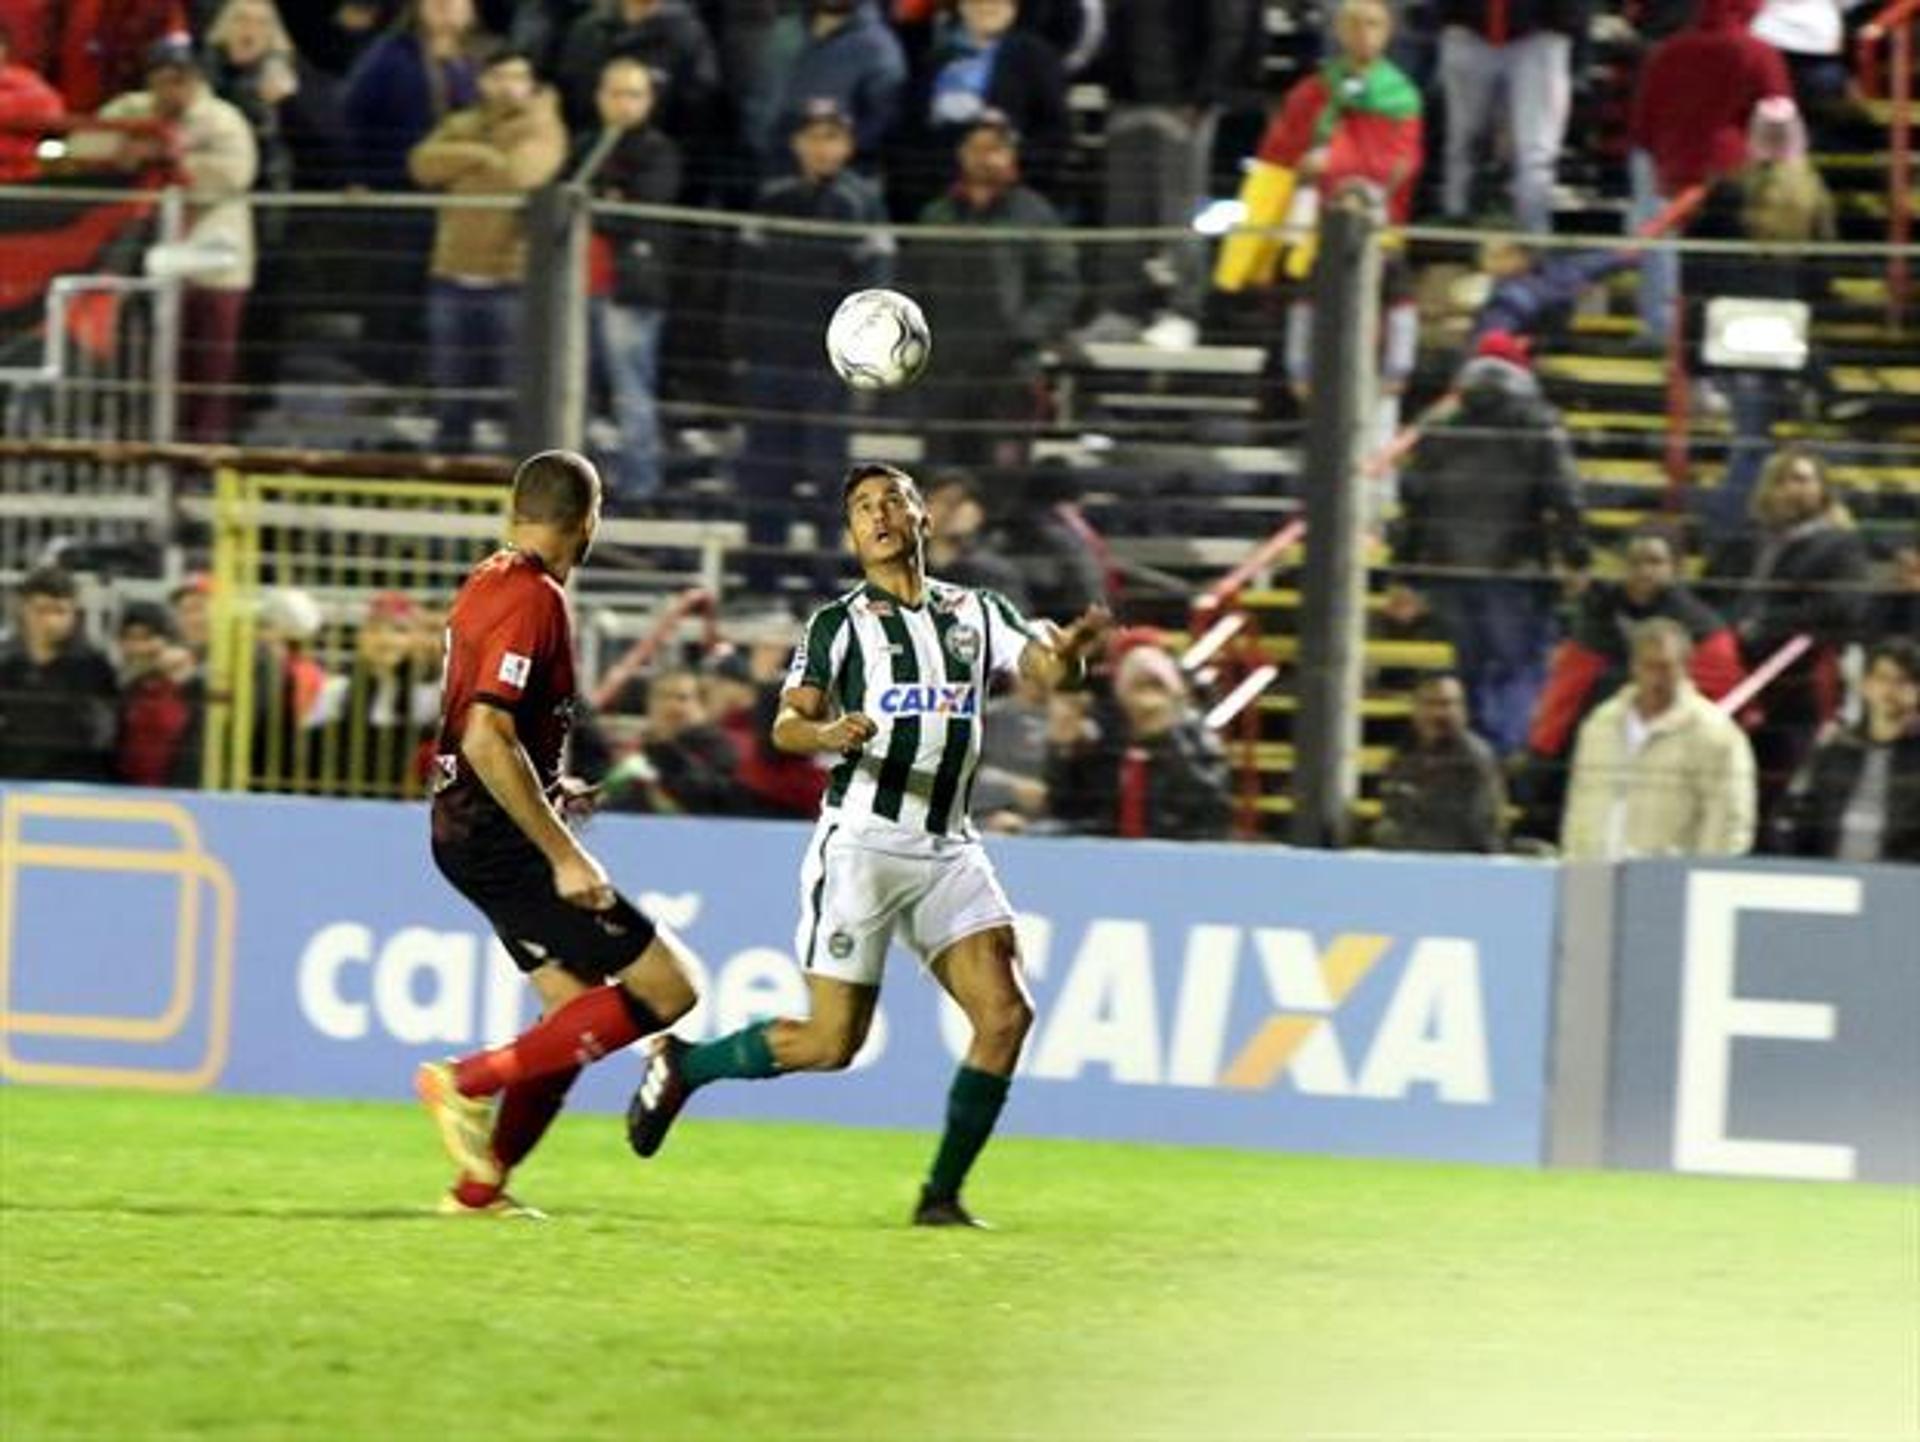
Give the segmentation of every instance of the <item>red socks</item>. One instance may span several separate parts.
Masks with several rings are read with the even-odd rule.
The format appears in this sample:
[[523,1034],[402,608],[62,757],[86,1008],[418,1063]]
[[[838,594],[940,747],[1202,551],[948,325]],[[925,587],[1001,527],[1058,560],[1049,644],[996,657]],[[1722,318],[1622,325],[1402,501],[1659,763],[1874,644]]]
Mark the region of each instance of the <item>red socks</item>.
[[463,1057],[455,1065],[455,1085],[462,1095],[470,1097],[488,1096],[516,1086],[580,1068],[662,1027],[662,1022],[648,1007],[617,984],[598,986],[562,1006],[503,1047]]

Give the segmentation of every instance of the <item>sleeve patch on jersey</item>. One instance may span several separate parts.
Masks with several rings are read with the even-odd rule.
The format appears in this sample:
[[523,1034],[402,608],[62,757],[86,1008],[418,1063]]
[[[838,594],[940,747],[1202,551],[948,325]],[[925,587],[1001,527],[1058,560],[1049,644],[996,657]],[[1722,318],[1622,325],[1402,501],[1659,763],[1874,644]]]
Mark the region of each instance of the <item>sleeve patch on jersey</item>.
[[531,663],[528,656],[510,651],[503,654],[497,673],[497,679],[517,688],[525,688],[530,675]]

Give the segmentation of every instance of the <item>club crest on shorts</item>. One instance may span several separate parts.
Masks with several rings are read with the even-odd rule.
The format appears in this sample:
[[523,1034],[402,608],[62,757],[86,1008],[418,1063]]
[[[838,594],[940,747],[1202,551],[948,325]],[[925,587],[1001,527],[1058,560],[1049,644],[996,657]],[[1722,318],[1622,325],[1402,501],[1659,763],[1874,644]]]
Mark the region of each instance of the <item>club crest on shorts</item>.
[[946,650],[954,660],[962,664],[971,665],[975,663],[980,653],[982,641],[980,631],[968,625],[958,623],[947,631],[945,641]]
[[828,936],[827,947],[830,955],[837,960],[844,960],[850,956],[854,949],[854,939],[851,934],[843,930],[836,930]]

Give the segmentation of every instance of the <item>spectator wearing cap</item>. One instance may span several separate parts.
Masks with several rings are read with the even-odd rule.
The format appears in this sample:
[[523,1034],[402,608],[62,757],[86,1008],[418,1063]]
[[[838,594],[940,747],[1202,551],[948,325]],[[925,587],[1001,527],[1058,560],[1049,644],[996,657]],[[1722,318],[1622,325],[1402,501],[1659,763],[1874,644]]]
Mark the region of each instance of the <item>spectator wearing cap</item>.
[[711,108],[719,87],[718,60],[710,32],[699,14],[682,0],[607,0],[572,23],[562,46],[557,75],[568,124],[575,129],[587,129],[596,122],[599,79],[607,62],[616,57],[638,59],[659,78],[658,125],[681,142],[696,142],[709,129]]
[[1394,559],[1428,596],[1455,651],[1455,663],[1468,692],[1475,728],[1505,756],[1523,745],[1533,704],[1543,679],[1553,617],[1555,564],[1583,573],[1589,557],[1578,504],[1578,480],[1566,431],[1530,369],[1509,359],[1481,355],[1463,368],[1457,385],[1459,408],[1426,428],[1402,475],[1402,515]]
[[1878,643],[1870,651],[1860,687],[1863,714],[1858,725],[1838,728],[1819,744],[1795,778],[1770,827],[1771,849],[1785,854],[1827,857],[1846,861],[1920,863],[1920,643],[1911,635]]
[[1053,191],[1070,136],[1065,73],[1058,52],[1039,35],[1017,28],[1018,0],[960,0],[951,18],[936,21],[936,37],[912,87],[905,125],[906,141],[888,172],[890,196],[907,214],[917,210],[944,186],[958,134],[987,108],[1003,112],[1023,137],[1023,169],[1029,182],[1045,194]]
[[[1109,0],[1105,46],[1094,76],[1105,83],[1110,102],[1103,153],[1101,221],[1109,228],[1157,228],[1186,232],[1207,189],[1220,108],[1250,60],[1259,12],[1251,0]],[[1100,290],[1103,310],[1089,336],[1125,336],[1152,318],[1146,339],[1175,347],[1193,344],[1206,290],[1206,247],[1195,238],[1163,245],[1103,244],[1097,249],[1105,264]]]
[[785,70],[774,135],[748,136],[749,145],[770,161],[778,142],[778,132],[796,124],[809,101],[831,99],[852,125],[855,161],[863,170],[875,167],[900,115],[909,70],[903,50],[873,0],[804,0],[805,40]]
[[[609,501],[617,506],[656,495],[661,482],[661,448],[656,401],[659,349],[668,293],[671,230],[659,223],[599,212],[595,217],[588,252],[592,355],[611,399],[620,437],[618,454],[604,459]],[[568,171],[584,178],[596,199],[660,205],[675,202],[681,189],[682,165],[680,148],[652,123],[657,100],[654,73],[636,58],[616,57],[602,69],[595,101],[600,125],[577,143]]]
[[1754,754],[1738,724],[1698,693],[1688,676],[1690,642],[1681,624],[1663,617],[1640,623],[1631,637],[1631,683],[1593,712],[1579,729],[1562,835],[1562,853],[1572,860],[1623,859],[1631,857],[1744,855],[1752,848],[1756,812]]
[[[181,429],[189,441],[231,441],[236,407],[229,389],[237,380],[241,326],[255,271],[254,219],[246,198],[258,175],[258,153],[253,130],[240,110],[213,92],[190,45],[166,41],[149,56],[146,89],[119,96],[100,113],[106,119],[167,121],[177,132],[173,150],[187,190],[189,225],[186,241],[195,259],[182,291],[180,380],[186,388]],[[150,164],[161,141],[135,135],[121,145],[121,164],[137,170]]]
[[[824,544],[834,544],[843,529],[837,502],[839,476],[846,462],[845,388],[822,361],[820,338],[838,301],[849,291],[885,284],[892,274],[891,239],[881,230],[816,235],[752,228],[742,233],[735,257],[730,305],[731,354],[742,359],[739,396],[749,414],[736,476],[746,502],[749,537],[758,548],[784,545],[797,485],[807,483],[817,500],[810,508]],[[823,96],[804,105],[789,142],[796,174],[764,184],[753,205],[755,213],[768,218],[829,221],[848,226],[879,227],[887,218],[875,185],[850,168],[855,145],[852,119],[835,100]]]
[[204,684],[196,674],[194,658],[177,640],[168,609],[155,603],[135,602],[123,607],[119,624],[120,686],[114,778],[126,784],[155,787],[196,787],[201,769],[201,731],[204,713]]
[[1505,790],[1499,763],[1487,743],[1468,729],[1465,692],[1458,678],[1448,673],[1425,676],[1414,689],[1410,743],[1396,752],[1380,782],[1382,814],[1373,834],[1374,846],[1393,851],[1492,853],[1503,850],[1505,827]]
[[1224,750],[1193,709],[1178,666],[1164,649],[1145,643],[1129,649],[1116,667],[1112,708],[1095,708],[1086,693],[1056,693],[1049,716],[1045,783],[1052,814],[1074,831],[1120,837],[1195,840],[1225,837],[1229,819],[1229,775]]
[[1041,352],[1063,340],[1081,294],[1075,257],[1068,240],[995,239],[995,230],[1059,231],[1064,222],[1048,200],[1021,182],[1019,136],[1004,114],[985,110],[964,132],[957,151],[958,177],[950,191],[920,212],[921,224],[978,230],[978,241],[918,241],[904,259],[911,292],[920,299],[941,352],[940,368],[917,387],[930,419],[991,424],[982,430],[933,429],[927,440],[935,459],[945,464],[1013,466],[1023,462],[1028,443],[1021,431],[1037,419]]
[[1469,215],[1481,149],[1491,133],[1503,91],[1512,157],[1512,201],[1516,224],[1525,232],[1544,233],[1552,230],[1553,186],[1571,108],[1573,42],[1585,32],[1591,12],[1590,0],[1441,0],[1439,70],[1447,110],[1443,207],[1448,217],[1463,221]]
[[15,53],[11,32],[5,24],[0,22],[0,184],[15,184],[33,180],[39,173],[37,154],[41,128],[59,120],[66,110],[61,95]]
[[[439,403],[437,445],[444,450],[467,450],[473,445],[477,404],[453,391],[506,387],[512,372],[526,250],[524,219],[519,211],[447,208],[437,216],[428,301],[429,363],[433,384],[444,393]],[[526,56],[503,50],[490,57],[480,76],[481,104],[449,115],[408,157],[416,184],[455,196],[528,194],[554,179],[566,158],[566,134],[552,90],[540,85]]]
[[[423,662],[416,644],[417,604],[403,592],[386,591],[372,597],[355,635],[353,668],[346,677],[329,677],[318,710],[318,723],[332,729],[333,735],[307,747],[316,773],[334,769],[353,794],[391,797],[420,795],[428,759],[423,753],[438,713],[437,674]],[[322,783],[334,783],[335,775],[322,775]]]
[[111,778],[117,687],[112,666],[81,632],[76,586],[69,573],[47,566],[27,574],[17,592],[12,634],[0,648],[0,778],[23,780],[107,781]]
[[113,98],[134,89],[143,78],[148,57],[163,41],[185,46],[191,41],[187,10],[181,0],[0,0],[0,20],[11,32],[18,62],[45,78],[61,94],[66,109],[73,114],[92,114]]
[[[1629,168],[1634,198],[1628,224],[1638,228],[1687,190],[1736,169],[1745,158],[1749,116],[1763,99],[1790,94],[1790,79],[1781,57],[1770,45],[1747,32],[1758,0],[1701,0],[1691,24],[1655,47],[1643,64],[1633,98],[1629,124]],[[1679,257],[1675,252],[1649,252],[1643,265],[1639,295],[1642,333],[1652,341],[1664,342],[1670,328],[1672,299],[1679,284]]]

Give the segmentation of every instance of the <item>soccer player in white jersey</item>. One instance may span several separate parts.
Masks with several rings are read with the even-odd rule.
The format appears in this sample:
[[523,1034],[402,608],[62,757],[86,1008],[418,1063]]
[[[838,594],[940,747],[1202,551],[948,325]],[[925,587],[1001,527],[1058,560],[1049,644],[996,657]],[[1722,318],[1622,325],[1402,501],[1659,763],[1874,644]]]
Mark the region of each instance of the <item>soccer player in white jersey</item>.
[[979,1225],[960,1202],[961,1185],[997,1121],[1033,1014],[1019,970],[1012,910],[968,814],[988,688],[993,678],[1019,675],[1054,687],[1079,685],[1111,618],[1095,607],[1064,628],[1026,621],[1001,595],[940,582],[923,572],[928,519],[912,477],[890,465],[864,464],[851,468],[843,485],[843,509],[865,583],[815,611],[795,652],[772,737],[788,753],[839,753],[801,876],[797,956],[806,973],[812,1011],[806,1019],[774,1019],[695,1047],[669,1037],[658,1046],[628,1111],[629,1139],[640,1156],[652,1156],[690,1093],[715,1080],[846,1068],[868,1035],[890,941],[899,933],[970,1020],[974,1036],[950,1090],[945,1131],[912,1219],[920,1225]]

